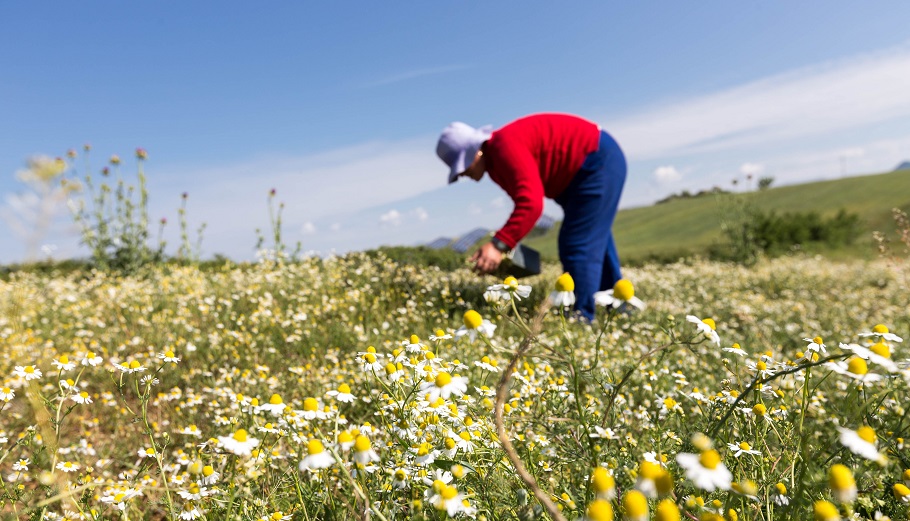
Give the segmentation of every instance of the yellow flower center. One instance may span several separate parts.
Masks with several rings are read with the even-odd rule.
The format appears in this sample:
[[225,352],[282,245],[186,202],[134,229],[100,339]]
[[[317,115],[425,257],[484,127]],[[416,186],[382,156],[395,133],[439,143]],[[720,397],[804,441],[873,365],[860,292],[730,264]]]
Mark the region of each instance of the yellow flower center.
[[430,445],[427,443],[423,443],[419,446],[417,454],[419,456],[427,456],[430,450]]
[[417,335],[413,335],[413,333],[410,337],[410,343],[413,344],[418,344],[419,342],[419,338]]
[[721,462],[720,454],[715,450],[711,449],[712,450],[703,451],[700,456],[699,459],[700,464],[704,467],[711,470],[716,469]]
[[200,490],[198,483],[192,483],[189,488],[189,492],[193,494],[198,494]]
[[825,500],[819,500],[814,503],[814,521],[828,521],[836,519],[840,519],[840,515],[835,505]]
[[119,503],[123,501],[127,494],[123,493],[119,493],[115,495],[113,500],[115,503]]
[[441,372],[436,375],[435,382],[436,387],[440,387],[441,388],[447,385],[452,381],[452,377],[449,373],[445,372]]
[[453,486],[445,485],[441,492],[441,496],[446,500],[450,500],[455,498],[458,493],[457,489]]
[[246,442],[248,438],[248,434],[246,430],[242,429],[238,429],[233,435],[233,439],[239,442]]
[[891,353],[890,349],[888,345],[882,342],[878,342],[870,347],[870,350],[874,353],[884,358],[891,358]]
[[459,434],[460,438],[465,441],[469,441],[471,440],[471,436],[469,432],[468,431],[464,431]]
[[751,450],[751,446],[746,442],[742,442],[739,444],[739,448],[743,450]]
[[613,295],[614,297],[624,301],[628,301],[634,297],[634,287],[631,282],[625,279],[619,279],[615,284],[613,290]]
[[68,356],[65,354],[64,354],[60,356],[58,360],[61,364],[67,364],[69,361]]
[[865,361],[861,358],[857,357],[854,357],[849,360],[847,370],[851,373],[858,375],[864,375],[868,373],[868,367]]
[[29,374],[33,374],[35,370],[36,369],[32,366],[26,366],[24,370],[25,373]]
[[571,274],[565,273],[560,275],[555,284],[556,291],[561,292],[572,292],[575,288],[575,284]]
[[760,403],[753,406],[752,411],[756,416],[763,416],[766,414],[767,410],[766,406]]
[[324,452],[324,446],[320,440],[312,439],[308,441],[307,451],[309,455],[315,455]]
[[655,521],[678,521],[681,519],[679,510],[675,503],[669,499],[665,499],[660,502],[657,507],[655,513]]
[[641,478],[651,480],[655,480],[659,477],[662,472],[661,468],[658,464],[648,461],[642,461],[639,467],[639,474]]
[[813,343],[820,345],[823,344],[823,339],[819,336],[817,336],[812,339]]
[[588,507],[586,511],[586,518],[592,521],[613,521],[614,517],[613,509],[611,505],[607,500],[599,499],[592,502]]
[[155,450],[152,448],[147,448],[145,451],[146,454],[150,456],[154,455],[155,454]]
[[878,324],[873,327],[873,332],[876,333],[881,334],[888,333],[889,329],[884,325],[882,324]]
[[648,513],[648,505],[647,498],[639,491],[635,490],[631,490],[624,495],[622,500],[625,517],[636,518],[646,517]]
[[898,483],[893,486],[893,494],[896,499],[902,501],[910,495],[910,488],[901,483]]
[[138,361],[134,360],[129,363],[129,368],[132,369],[136,369],[140,367],[141,367],[141,365]]
[[170,358],[174,358],[175,356],[174,352],[170,350],[169,350],[165,352],[165,357]]
[[456,444],[455,440],[451,437],[447,437],[444,442],[445,446],[447,450],[451,450],[455,448]]
[[861,426],[856,432],[859,438],[865,441],[870,443],[874,443],[877,437],[875,431],[871,427],[867,426]]
[[270,396],[269,402],[270,404],[275,405],[281,404],[284,402],[283,401],[279,394],[274,394]]
[[214,472],[213,466],[209,465],[205,465],[202,470],[202,474],[206,477],[207,477],[211,476]]
[[518,283],[517,279],[513,276],[509,276],[504,279],[503,284],[505,286],[510,289],[514,289],[517,287]]
[[375,354],[367,352],[364,356],[364,360],[367,362],[371,364],[376,362],[376,358]]
[[338,388],[338,392],[344,394],[350,394],[351,390],[348,384],[342,383]]
[[280,512],[274,512],[271,516],[271,520],[274,521],[279,521],[284,517],[283,513],[279,511]]
[[469,310],[464,313],[463,320],[465,327],[469,329],[475,329],[479,328],[483,324],[483,320],[480,314],[474,310]]
[[760,371],[763,371],[767,369],[767,365],[764,361],[760,361],[756,363],[756,369]]
[[353,435],[348,431],[343,431],[337,435],[337,441],[340,443],[349,443],[353,441],[354,441]]
[[834,464],[829,470],[829,485],[832,490],[839,491],[843,491],[851,489],[855,487],[855,481],[851,470],[847,467],[841,464]]
[[787,491],[785,484],[778,482],[775,486],[776,489],[779,495],[786,495]]
[[354,450],[358,452],[363,452],[367,451],[371,449],[371,442],[366,436],[360,435],[355,439]]
[[706,318],[702,320],[702,322],[709,326],[712,330],[716,330],[716,324],[714,320],[710,318]]
[[615,488],[615,480],[604,467],[597,467],[594,471],[592,477],[592,482],[594,487],[597,492],[606,492],[614,488]]
[[664,404],[667,409],[671,409],[675,407],[678,403],[671,397],[669,397],[663,400]]

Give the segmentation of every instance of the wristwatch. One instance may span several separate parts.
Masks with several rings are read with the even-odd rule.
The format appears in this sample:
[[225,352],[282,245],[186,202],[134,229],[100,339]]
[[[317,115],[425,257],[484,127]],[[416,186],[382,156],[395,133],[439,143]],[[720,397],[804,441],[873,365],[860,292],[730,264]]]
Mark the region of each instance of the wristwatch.
[[508,253],[512,250],[508,245],[501,240],[494,236],[490,241],[496,249],[502,253]]

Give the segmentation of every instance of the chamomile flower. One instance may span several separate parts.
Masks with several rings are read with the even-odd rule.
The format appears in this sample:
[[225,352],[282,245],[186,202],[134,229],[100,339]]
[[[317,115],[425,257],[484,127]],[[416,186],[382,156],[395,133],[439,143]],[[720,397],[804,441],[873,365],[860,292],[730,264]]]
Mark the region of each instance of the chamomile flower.
[[616,492],[615,479],[605,467],[596,467],[593,472],[591,477],[591,481],[595,494],[596,498],[610,501],[616,498]]
[[408,353],[420,353],[427,347],[421,343],[419,337],[416,335],[411,335],[408,340],[403,341],[402,345]]
[[310,439],[307,445],[307,455],[300,462],[299,467],[301,471],[312,471],[331,467],[335,462],[334,457],[325,448],[321,441],[316,439]]
[[675,502],[670,499],[665,499],[659,502],[655,510],[655,514],[654,521],[680,521],[681,515],[678,507]]
[[192,424],[188,426],[177,431],[177,433],[182,434],[188,435],[196,437],[201,437],[201,432],[195,424]]
[[467,391],[467,378],[452,374],[440,370],[432,380],[423,382],[420,387],[421,395],[426,395],[427,402],[432,402],[441,397],[447,399],[453,396],[461,396]]
[[452,339],[453,335],[441,329],[436,330],[435,334],[431,334],[428,338],[432,341],[437,342],[443,340]]
[[827,354],[827,350],[822,338],[819,336],[811,338],[804,338],[803,341],[809,342],[806,348],[806,358],[811,360],[811,353],[818,353],[821,355]]
[[869,372],[867,363],[864,359],[858,356],[852,356],[848,361],[830,362],[824,365],[829,369],[834,372],[848,377],[858,381],[863,384],[880,381],[883,377],[877,374]]
[[140,458],[154,458],[156,457],[156,453],[154,449],[155,448],[147,448],[145,449],[140,449],[136,452]]
[[646,460],[641,462],[638,468],[638,476],[636,481],[635,488],[649,498],[655,498],[671,491],[673,486],[671,474],[659,463]]
[[81,404],[88,404],[92,403],[92,399],[88,392],[82,391],[69,397],[75,402]]
[[337,390],[331,390],[326,392],[326,396],[332,397],[341,402],[346,403],[353,403],[356,399],[352,393],[349,384],[343,383],[338,386]]
[[169,349],[163,353],[159,353],[158,358],[164,361],[162,362],[175,364],[180,362],[180,358],[176,356],[172,350]]
[[94,367],[99,365],[103,362],[103,358],[97,355],[91,351],[87,351],[83,356],[80,362],[82,366],[87,366]]
[[498,366],[498,362],[485,354],[479,361],[475,361],[474,365],[486,371],[494,372],[499,373],[502,369]]
[[467,334],[472,342],[474,342],[478,333],[488,338],[492,336],[497,326],[493,324],[488,320],[483,318],[476,310],[467,310],[463,316],[463,323],[465,324],[454,333],[455,338],[459,338]]
[[184,504],[183,508],[178,516],[182,520],[187,521],[191,521],[199,518],[204,516],[204,511],[199,508],[196,504],[190,501]]
[[730,347],[721,348],[726,352],[730,352],[742,357],[748,356],[748,353],[741,348],[740,344],[735,343]]
[[710,318],[701,319],[693,315],[687,315],[686,320],[696,325],[697,330],[703,334],[719,347],[720,345],[720,341],[719,336],[716,331],[716,324],[714,320]]
[[615,283],[613,288],[608,290],[595,292],[593,296],[596,305],[607,307],[611,307],[615,309],[631,306],[641,310],[645,309],[645,305],[643,301],[634,295],[634,287],[631,282],[625,279],[620,279]]
[[27,472],[31,461],[27,458],[17,460],[12,466],[12,470],[19,472]]
[[431,497],[430,502],[438,511],[445,511],[449,517],[453,517],[458,513],[464,510],[465,505],[463,504],[464,497],[454,486],[446,484],[441,484],[436,491],[436,494]]
[[504,279],[503,283],[489,286],[484,293],[484,297],[487,302],[507,301],[511,299],[520,300],[529,296],[533,287],[526,285],[520,285],[515,277],[509,276]]
[[883,463],[887,461],[886,457],[878,451],[877,444],[877,437],[875,432],[870,426],[863,426],[854,431],[846,428],[838,427],[840,434],[840,442],[854,453],[872,461]]
[[260,405],[256,408],[260,412],[267,412],[274,416],[280,416],[288,406],[284,403],[282,397],[276,393],[270,396],[268,403]]
[[74,472],[78,471],[81,467],[78,463],[68,461],[63,462],[58,462],[55,468],[62,471],[66,473]]
[[789,504],[789,498],[787,494],[787,489],[784,483],[779,482],[774,486],[775,490],[771,497],[771,498],[775,505],[780,506],[785,506]]
[[898,365],[890,359],[890,351],[885,343],[879,343],[868,348],[855,344],[851,344],[839,343],[841,349],[853,352],[856,356],[874,363],[892,373],[899,371]]
[[371,442],[367,436],[362,435],[358,435],[355,440],[353,448],[353,458],[355,462],[365,465],[372,462],[379,461],[380,457],[372,448]]
[[613,507],[609,501],[602,499],[596,499],[588,505],[583,521],[614,521],[614,516]]
[[834,464],[828,471],[829,484],[832,494],[837,501],[843,504],[853,503],[857,496],[857,489],[854,477],[852,471],[844,465],[840,464]]
[[701,454],[681,453],[676,456],[677,462],[685,471],[687,478],[694,483],[696,487],[711,492],[717,489],[729,490],[732,483],[732,475],[722,461],[719,454],[715,449],[704,450]]
[[892,492],[895,499],[905,504],[910,503],[910,488],[905,485],[901,483],[895,483],[892,488]]
[[813,506],[813,513],[814,521],[840,521],[841,518],[837,508],[835,505],[825,500],[817,500]]
[[549,299],[554,306],[559,307],[569,307],[575,304],[576,299],[574,294],[575,284],[572,276],[568,273],[564,273],[556,280],[554,291],[550,293]]
[[15,366],[13,373],[13,375],[17,377],[22,378],[27,381],[35,380],[41,378],[42,374],[41,370],[32,365],[26,366]]
[[0,401],[7,402],[11,401],[15,396],[15,391],[11,388],[7,386],[2,386],[4,387],[0,387]]
[[199,483],[203,485],[212,485],[218,482],[221,476],[211,465],[206,465],[202,467],[201,473],[202,475],[199,480]]
[[903,341],[901,337],[889,332],[889,329],[885,325],[881,324],[876,324],[873,328],[871,332],[863,332],[858,335],[864,337],[874,336],[878,337],[882,339],[899,343]]
[[114,368],[126,374],[138,373],[144,371],[146,368],[141,365],[141,363],[136,360],[128,361],[130,362],[125,361],[119,364],[115,364]]
[[259,440],[249,436],[246,430],[239,429],[229,436],[222,436],[217,438],[218,444],[224,449],[239,456],[249,456],[254,448],[259,445]]
[[362,371],[367,372],[376,372],[381,371],[385,364],[383,360],[382,355],[378,354],[373,346],[369,346],[366,352],[361,353],[357,356],[356,360],[361,366]]
[[56,359],[51,362],[53,366],[60,371],[68,371],[72,369],[76,366],[76,362],[71,362],[66,354],[62,354]]
[[648,521],[648,501],[644,494],[637,490],[629,490],[624,495],[622,499],[623,513],[623,519],[627,521]]
[[738,444],[730,443],[727,444],[728,448],[732,451],[735,458],[738,458],[744,454],[755,455],[761,455],[761,452],[753,449],[747,442],[742,442]]

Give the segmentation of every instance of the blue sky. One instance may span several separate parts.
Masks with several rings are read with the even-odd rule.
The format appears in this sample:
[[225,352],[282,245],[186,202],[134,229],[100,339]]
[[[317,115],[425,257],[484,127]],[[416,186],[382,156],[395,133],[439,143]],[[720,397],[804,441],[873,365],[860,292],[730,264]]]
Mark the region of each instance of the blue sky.
[[[113,153],[124,158],[123,172],[134,172],[134,148],[147,148],[151,216],[168,218],[167,239],[173,247],[179,242],[175,226],[181,193],[187,192],[190,227],[207,222],[202,254],[248,259],[254,256],[255,228],[268,228],[267,193],[274,187],[285,206],[284,233],[288,241],[323,253],[373,247],[382,244],[415,244],[482,226],[495,229],[507,219],[512,203],[492,182],[445,184],[446,169],[433,153],[438,132],[452,120],[499,126],[530,112],[573,112],[599,122],[617,138],[629,158],[630,173],[622,204],[626,207],[648,204],[672,192],[723,186],[747,172],[770,176],[782,184],[889,170],[910,154],[910,39],[906,31],[910,2],[874,2],[623,2],[167,2],[2,2],[0,10],[0,215],[30,229],[29,200],[15,174],[33,154],[57,156],[90,142],[92,168],[99,169]],[[64,207],[40,243],[52,245],[56,257],[84,255]],[[23,238],[9,222],[0,221],[0,262],[22,261],[28,253]],[[551,204],[546,212],[559,216],[559,208]]]

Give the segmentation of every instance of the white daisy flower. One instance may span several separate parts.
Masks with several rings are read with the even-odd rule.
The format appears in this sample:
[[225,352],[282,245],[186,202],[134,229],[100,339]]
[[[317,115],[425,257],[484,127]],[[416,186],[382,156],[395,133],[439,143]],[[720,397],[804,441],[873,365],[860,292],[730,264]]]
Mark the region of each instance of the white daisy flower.
[[76,366],[76,362],[71,362],[66,354],[62,354],[56,359],[52,361],[52,365],[60,371],[67,371],[72,369]]
[[447,399],[453,396],[461,396],[467,391],[467,378],[452,374],[441,370],[432,381],[426,381],[421,384],[420,388],[421,396],[426,395],[427,402],[433,402],[440,397]]
[[331,390],[326,393],[326,396],[333,397],[337,400],[344,403],[353,403],[356,399],[352,393],[351,395],[351,390],[348,384],[342,382],[336,390]]
[[176,356],[172,350],[168,350],[163,353],[160,353],[157,357],[166,363],[172,363],[176,364],[176,363],[180,362],[180,358]]
[[720,345],[720,340],[718,335],[716,332],[716,324],[714,320],[710,318],[701,319],[693,315],[687,315],[686,320],[696,325],[697,330],[701,332],[719,347]]
[[433,334],[429,335],[429,339],[434,342],[453,338],[453,335],[448,333],[441,329],[439,329]]
[[646,307],[643,301],[634,295],[634,287],[631,282],[625,279],[621,279],[615,283],[613,288],[609,290],[595,292],[594,295],[595,304],[604,307],[611,307],[617,309],[629,306],[642,310]]
[[884,324],[878,324],[874,326],[871,332],[867,332],[859,333],[859,336],[866,337],[872,336],[876,336],[882,338],[882,339],[900,343],[904,339],[894,334],[889,332],[889,330]]
[[878,451],[877,444],[877,437],[875,432],[871,427],[863,426],[855,431],[841,427],[837,428],[840,433],[840,442],[854,453],[872,461],[883,463],[887,461],[886,457]]
[[885,344],[876,344],[871,348],[867,348],[854,344],[839,343],[839,347],[844,350],[851,351],[861,358],[874,363],[884,368],[890,372],[899,372],[898,365],[889,358],[878,353],[886,354],[890,356],[890,352]]
[[0,401],[7,402],[11,401],[15,397],[15,393],[13,389],[7,386],[3,386],[5,387],[0,387]]
[[520,285],[515,277],[509,276],[504,279],[503,283],[489,286],[485,292],[484,297],[487,302],[507,301],[511,299],[520,300],[529,296],[533,287],[526,285]]
[[557,307],[569,307],[575,304],[576,299],[574,292],[575,286],[574,281],[570,274],[564,272],[557,280],[555,284],[555,290],[551,293],[549,297],[552,304]]
[[732,475],[723,463],[719,454],[715,449],[704,450],[701,454],[681,453],[676,456],[677,462],[685,471],[686,476],[697,487],[706,491],[711,492],[717,489],[730,490],[732,483]]
[[739,356],[744,357],[748,356],[748,353],[741,348],[740,344],[735,343],[730,347],[721,348],[723,351],[733,353]]
[[735,458],[738,458],[744,454],[757,455],[761,455],[760,451],[752,449],[750,445],[746,442],[742,442],[738,444],[730,443],[727,444],[728,448],[732,451]]
[[483,318],[476,310],[469,310],[464,313],[463,320],[464,325],[455,332],[455,338],[459,338],[467,334],[470,338],[471,342],[474,342],[478,333],[488,338],[492,336],[497,326],[493,324],[488,320]]
[[42,374],[41,370],[32,365],[26,366],[15,366],[13,373],[14,376],[25,379],[27,381],[35,380],[41,378]]
[[84,366],[89,366],[94,367],[100,365],[103,361],[103,357],[97,356],[94,352],[88,351],[83,356],[80,363]]
[[222,448],[239,456],[249,456],[254,448],[259,445],[259,440],[249,436],[246,430],[239,429],[231,435],[216,438],[219,444]]
[[372,462],[379,461],[380,457],[372,448],[372,445],[368,437],[362,435],[358,435],[355,440],[353,448],[353,458],[355,462],[364,465]]
[[331,467],[336,462],[331,453],[325,450],[324,446],[320,440],[310,439],[307,445],[307,455],[300,462],[299,467],[301,471],[312,471]]
[[882,380],[883,376],[868,372],[868,367],[864,359],[858,356],[853,356],[848,361],[832,362],[825,364],[827,368],[836,373],[849,377],[858,381],[863,384],[876,382]]
[[260,405],[255,409],[259,412],[267,412],[274,416],[280,416],[288,406],[284,404],[283,400],[279,394],[275,393],[270,396],[269,403]]

